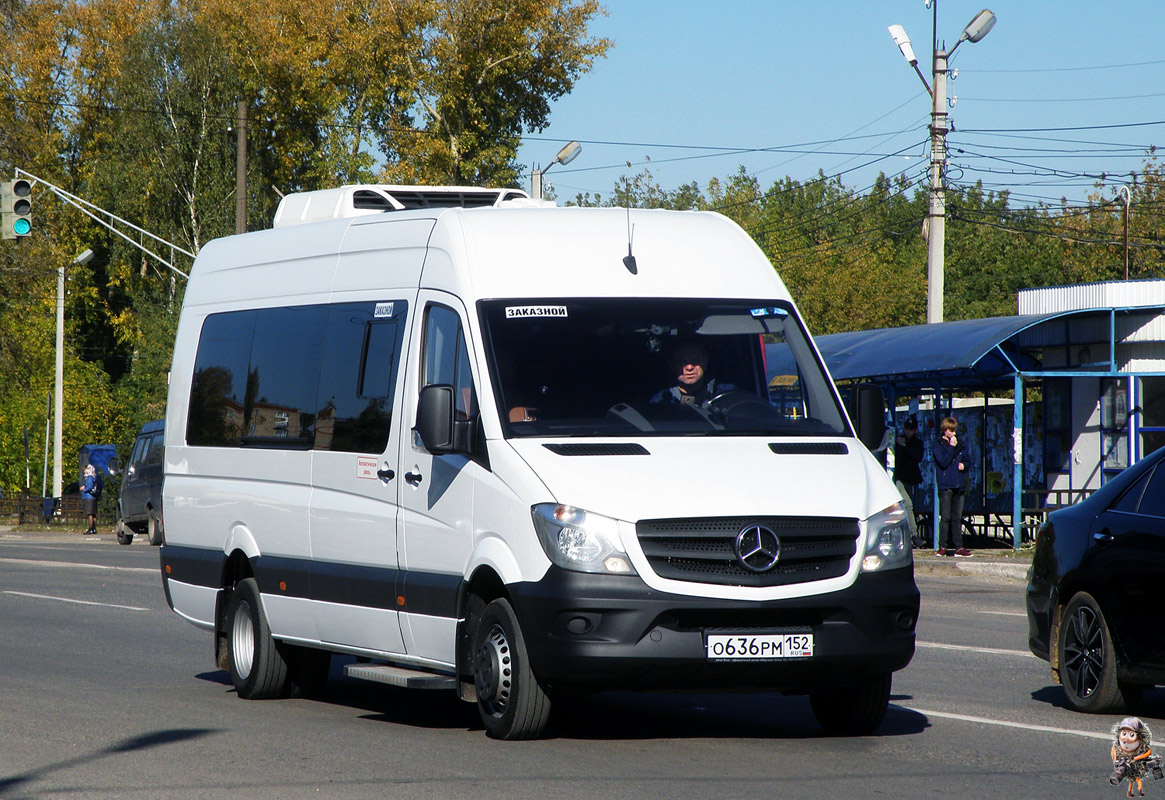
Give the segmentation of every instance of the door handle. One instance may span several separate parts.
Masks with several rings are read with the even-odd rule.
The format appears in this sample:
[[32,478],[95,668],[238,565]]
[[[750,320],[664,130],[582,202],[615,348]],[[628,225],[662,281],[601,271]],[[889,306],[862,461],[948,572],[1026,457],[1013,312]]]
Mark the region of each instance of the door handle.
[[395,478],[395,472],[391,469],[386,468],[378,470],[376,474],[385,484]]
[[1092,535],[1094,540],[1101,543],[1111,543],[1114,539],[1113,535],[1106,529],[1104,531],[1095,533]]
[[405,481],[411,485],[416,486],[420,485],[424,477],[420,473],[410,472],[405,472],[404,477]]

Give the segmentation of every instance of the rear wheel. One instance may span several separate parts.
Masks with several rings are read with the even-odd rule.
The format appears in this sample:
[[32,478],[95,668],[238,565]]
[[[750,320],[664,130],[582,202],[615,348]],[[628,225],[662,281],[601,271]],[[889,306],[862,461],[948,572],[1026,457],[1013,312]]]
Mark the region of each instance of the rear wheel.
[[1059,628],[1058,657],[1060,680],[1069,703],[1077,710],[1089,713],[1110,713],[1122,710],[1140,694],[1140,688],[1118,681],[1117,666],[1112,637],[1099,605],[1091,595],[1082,591],[1072,597],[1066,608]]
[[863,735],[871,733],[882,723],[888,706],[892,682],[891,673],[857,676],[843,684],[819,688],[810,692],[810,702],[817,721],[829,734],[842,736]]
[[252,577],[239,582],[232,594],[228,616],[229,669],[232,682],[239,696],[245,699],[266,699],[283,695],[288,683],[288,666],[270,633],[256,581]]
[[531,670],[523,635],[511,606],[505,599],[496,599],[485,607],[474,634],[473,663],[476,695],[480,715],[488,734],[495,738],[509,740],[538,738],[543,735],[549,721],[550,701]]
[[117,520],[115,528],[117,541],[122,545],[128,545],[132,544],[133,538],[133,533],[126,525],[120,515]]
[[164,536],[162,526],[160,521],[154,513],[151,513],[148,518],[147,525],[147,534],[150,545],[156,546],[161,545],[164,541]]

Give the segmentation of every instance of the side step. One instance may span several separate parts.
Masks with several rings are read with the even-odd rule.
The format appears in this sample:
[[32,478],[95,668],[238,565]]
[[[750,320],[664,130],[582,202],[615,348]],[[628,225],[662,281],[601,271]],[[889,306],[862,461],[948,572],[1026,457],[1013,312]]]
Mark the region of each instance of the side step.
[[344,672],[346,677],[382,683],[402,688],[438,690],[442,689],[457,690],[459,681],[453,676],[423,672],[387,665],[375,665],[356,663],[345,665]]

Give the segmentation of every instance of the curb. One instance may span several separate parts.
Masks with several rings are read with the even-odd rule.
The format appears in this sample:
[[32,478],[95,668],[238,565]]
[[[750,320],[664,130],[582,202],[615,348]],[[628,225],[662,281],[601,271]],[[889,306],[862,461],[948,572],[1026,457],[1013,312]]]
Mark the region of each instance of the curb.
[[1026,582],[1031,561],[993,560],[974,557],[969,558],[919,557],[916,553],[915,560],[916,565],[923,565],[945,571],[951,569],[975,575],[1002,578],[1010,580]]
[[960,570],[976,574],[1000,577],[1026,582],[1030,565],[1026,563],[1013,563],[984,561],[975,563],[970,563],[964,559],[955,563],[955,567]]

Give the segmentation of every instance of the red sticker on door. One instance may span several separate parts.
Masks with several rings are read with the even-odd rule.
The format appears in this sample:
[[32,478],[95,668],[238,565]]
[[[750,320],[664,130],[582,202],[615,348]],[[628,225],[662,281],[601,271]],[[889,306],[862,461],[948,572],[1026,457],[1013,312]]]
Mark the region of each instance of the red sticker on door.
[[357,456],[357,479],[375,479],[377,476],[377,461],[376,457]]

